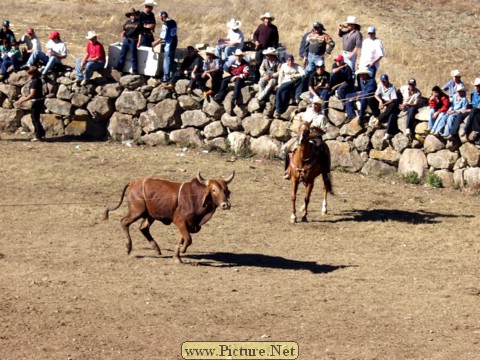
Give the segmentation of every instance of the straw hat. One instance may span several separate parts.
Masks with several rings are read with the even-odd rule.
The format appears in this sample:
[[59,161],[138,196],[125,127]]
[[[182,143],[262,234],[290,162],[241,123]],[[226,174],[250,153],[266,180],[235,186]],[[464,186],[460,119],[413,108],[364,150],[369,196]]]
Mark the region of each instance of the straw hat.
[[147,6],[154,6],[158,4],[154,1],[151,1],[145,0],[144,3],[143,3],[140,5]]
[[323,105],[324,103],[324,101],[318,96],[314,96],[311,101],[312,104],[316,104]]
[[350,24],[359,25],[357,21],[355,16],[347,16],[347,18],[345,22],[345,24]]
[[358,70],[354,73],[357,75],[365,74],[369,76],[371,76],[371,72],[366,68],[362,68]]
[[236,49],[234,53],[235,56],[243,56],[244,54],[241,49]]
[[206,54],[210,54],[215,55],[215,48],[210,46],[208,46],[205,51]]
[[86,39],[90,40],[94,38],[95,37],[97,37],[97,35],[95,31],[88,31],[87,36],[86,34]]
[[463,84],[459,84],[455,86],[455,91],[457,92],[464,91],[465,93],[466,89],[465,86]]
[[460,70],[456,69],[451,71],[451,76],[454,77],[461,76],[461,74]]
[[262,52],[265,55],[276,55],[274,56],[278,55],[278,53],[275,48],[271,47],[269,47]]
[[133,15],[137,16],[139,15],[139,11],[138,11],[133,8],[131,8],[126,14],[125,12],[125,16],[128,17],[132,16]]
[[233,29],[231,30],[235,30],[241,27],[241,21],[237,20],[233,18],[226,24],[227,27]]
[[272,21],[276,20],[275,19],[274,15],[273,17],[269,12],[267,12],[261,16],[260,19],[260,20],[264,21],[263,20],[266,18],[270,19]]
[[476,78],[472,84],[475,86],[476,86],[480,85],[480,78]]

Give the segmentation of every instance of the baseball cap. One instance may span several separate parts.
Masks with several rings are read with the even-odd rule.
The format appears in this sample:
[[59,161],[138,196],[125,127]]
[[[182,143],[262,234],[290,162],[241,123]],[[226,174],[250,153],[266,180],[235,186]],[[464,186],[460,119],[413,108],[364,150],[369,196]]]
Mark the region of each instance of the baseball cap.
[[160,12],[160,17],[168,17],[168,16],[167,12],[163,11]]
[[319,28],[323,30],[326,30],[323,25],[323,24],[317,21],[313,23],[313,28]]
[[416,80],[412,78],[408,80],[408,84],[412,85],[416,85]]
[[376,33],[376,30],[374,26],[369,26],[371,27],[368,27],[367,33]]
[[60,38],[60,33],[56,31],[52,31],[49,35],[48,37],[49,39]]
[[5,20],[7,19],[3,20],[2,25],[2,26],[7,27],[11,26],[10,25],[10,24],[9,20]]
[[343,61],[344,59],[343,55],[339,54],[335,57],[335,61]]
[[292,54],[288,54],[285,56],[285,60],[293,60],[294,58]]
[[381,74],[380,79],[382,81],[389,81],[389,78],[387,74]]

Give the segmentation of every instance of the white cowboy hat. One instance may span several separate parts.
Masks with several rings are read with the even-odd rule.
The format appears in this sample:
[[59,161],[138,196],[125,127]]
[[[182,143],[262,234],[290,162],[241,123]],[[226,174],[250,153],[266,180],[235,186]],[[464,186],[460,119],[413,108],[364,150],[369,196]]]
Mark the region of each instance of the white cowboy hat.
[[272,21],[276,20],[275,19],[274,15],[273,17],[269,12],[267,12],[261,16],[260,19],[260,20],[264,21],[263,20],[266,18],[270,19]]
[[324,101],[318,96],[314,96],[311,101],[312,104],[316,104],[323,105],[324,103]]
[[355,73],[357,75],[366,74],[370,76],[371,76],[371,72],[366,68],[360,68],[362,69],[358,69]]
[[476,78],[472,84],[475,86],[476,86],[480,85],[480,78]]
[[198,51],[205,50],[207,46],[205,46],[207,45],[203,43],[199,43],[195,45],[195,49]]
[[460,70],[456,69],[451,71],[451,76],[453,77],[457,76],[461,76],[461,74]]
[[158,4],[154,1],[151,1],[145,0],[144,3],[140,4],[142,5],[147,6],[155,6]]
[[243,56],[244,54],[241,49],[236,49],[234,53],[235,56]]
[[206,54],[210,54],[215,55],[215,48],[210,46],[208,46],[205,51]]
[[90,40],[95,37],[97,37],[97,35],[95,31],[88,31],[87,36],[86,34],[86,39]]
[[465,93],[466,89],[465,86],[462,84],[457,84],[455,87],[455,91],[457,92],[464,91]]
[[266,48],[268,49],[263,50],[262,54],[263,53],[265,55],[278,55],[278,53],[275,48],[271,47]]
[[237,20],[233,18],[226,24],[227,27],[232,29],[235,30],[241,27],[241,21]]
[[354,16],[347,16],[347,20],[344,22],[347,24],[352,24],[359,25],[356,20],[356,17]]

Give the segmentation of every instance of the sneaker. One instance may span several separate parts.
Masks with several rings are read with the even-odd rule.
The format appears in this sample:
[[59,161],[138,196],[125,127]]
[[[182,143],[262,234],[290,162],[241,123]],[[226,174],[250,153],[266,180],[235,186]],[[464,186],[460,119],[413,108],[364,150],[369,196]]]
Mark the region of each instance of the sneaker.
[[213,90],[210,90],[206,91],[203,93],[204,97],[204,98],[208,98],[207,97],[212,95],[214,93]]
[[464,137],[466,134],[466,132],[464,129],[460,130],[459,135],[459,136]]
[[405,132],[405,135],[409,136],[410,134],[411,136],[411,131],[408,127]]
[[273,115],[273,116],[275,119],[279,119],[280,117],[280,115],[276,110]]
[[382,139],[384,141],[388,140],[392,138],[392,135],[387,133],[386,133]]
[[175,88],[173,84],[169,83],[168,83],[164,85],[164,88],[169,90],[173,90]]
[[82,86],[84,86],[88,84],[88,81],[86,80],[82,80],[80,84]]
[[186,93],[189,95],[193,94],[192,93],[192,89],[191,88],[187,88]]

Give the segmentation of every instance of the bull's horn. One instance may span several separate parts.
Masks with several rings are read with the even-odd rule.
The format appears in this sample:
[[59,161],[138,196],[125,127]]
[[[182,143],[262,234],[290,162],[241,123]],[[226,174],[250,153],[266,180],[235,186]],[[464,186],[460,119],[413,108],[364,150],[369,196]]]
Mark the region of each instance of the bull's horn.
[[235,175],[235,171],[233,171],[231,175],[227,178],[224,180],[227,184],[231,182],[233,179]]
[[197,179],[201,184],[206,185],[206,181],[201,175],[200,171],[198,171],[197,178]]

